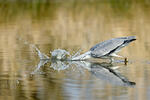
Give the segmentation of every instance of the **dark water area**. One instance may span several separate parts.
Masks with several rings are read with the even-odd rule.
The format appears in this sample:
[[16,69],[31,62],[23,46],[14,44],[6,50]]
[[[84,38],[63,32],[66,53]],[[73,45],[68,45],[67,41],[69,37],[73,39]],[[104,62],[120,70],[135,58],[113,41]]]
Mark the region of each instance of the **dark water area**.
[[[150,100],[150,52],[150,18],[150,2],[147,0],[112,0],[108,1],[102,0],[88,0],[86,3],[85,0],[66,0],[62,1],[58,0],[42,0],[44,1],[36,0],[27,1],[13,0],[2,0],[0,3],[0,72],[0,100],[77,100]],[[63,49],[73,54],[81,49],[81,54],[87,51],[94,45],[105,40],[118,37],[123,37],[126,36],[136,36],[137,40],[130,44],[118,53],[124,57],[127,57],[129,61],[126,66],[122,61],[124,59],[116,58],[116,62],[109,64],[107,60],[100,60],[95,62],[79,61],[62,61],[40,60],[36,50],[32,47],[34,45],[43,53],[50,57],[51,57],[50,51],[57,49]]]

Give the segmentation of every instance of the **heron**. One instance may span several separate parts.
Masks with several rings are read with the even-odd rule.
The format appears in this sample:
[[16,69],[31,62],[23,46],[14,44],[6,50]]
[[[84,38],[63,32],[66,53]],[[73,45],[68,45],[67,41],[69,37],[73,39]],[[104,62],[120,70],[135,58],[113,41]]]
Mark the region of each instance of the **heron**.
[[[112,57],[118,57],[125,58],[121,56],[116,54],[117,53],[124,47],[126,46],[133,41],[137,40],[136,39],[136,37],[134,36],[127,36],[129,37],[125,37],[113,38],[109,40],[106,40],[102,42],[97,44],[91,48],[90,49],[90,50],[83,54],[79,56],[77,56],[71,59],[74,60],[85,60],[91,58],[104,58],[108,59],[107,58],[111,60],[111,61],[113,60]],[[126,62],[126,57],[125,60]]]

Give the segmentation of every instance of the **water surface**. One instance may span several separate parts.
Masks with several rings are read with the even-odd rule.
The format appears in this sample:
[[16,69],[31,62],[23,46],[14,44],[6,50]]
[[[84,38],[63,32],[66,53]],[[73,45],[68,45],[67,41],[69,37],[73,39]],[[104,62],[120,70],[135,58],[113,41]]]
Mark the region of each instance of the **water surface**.
[[[15,100],[23,100],[27,99],[32,100],[101,100],[138,100],[150,100],[150,66],[149,68],[150,60],[150,34],[149,36],[150,28],[150,22],[149,17],[150,3],[146,0],[143,1],[139,0],[130,2],[129,0],[116,2],[116,0],[104,1],[97,1],[95,0],[86,2],[82,1],[77,1],[71,0],[67,2],[63,2],[58,0],[54,1],[23,2],[17,1],[13,2],[8,0],[0,2],[0,10],[1,14],[0,19],[0,81],[0,99]],[[71,53],[77,52],[78,50],[82,49],[82,53],[86,52],[95,44],[111,38],[126,36],[130,36],[132,35],[136,36],[137,40],[122,50],[119,54],[128,58],[130,62],[126,65],[120,63],[106,64],[101,61],[97,63],[73,62],[62,62],[58,61],[54,62],[48,61],[40,61],[36,51],[30,44],[34,44],[43,53],[50,56],[50,52],[58,48],[67,50]]]

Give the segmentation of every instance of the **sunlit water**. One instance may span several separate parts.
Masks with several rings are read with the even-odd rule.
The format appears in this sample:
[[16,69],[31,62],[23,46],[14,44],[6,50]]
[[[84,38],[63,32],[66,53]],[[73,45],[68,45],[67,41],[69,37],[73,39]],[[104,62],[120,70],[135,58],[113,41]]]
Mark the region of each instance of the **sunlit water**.
[[[114,0],[97,2],[95,0],[84,3],[84,1],[75,2],[71,0],[68,2],[62,2],[58,0],[55,2],[29,2],[22,3],[16,0],[16,3],[10,2],[4,3],[0,1],[0,10],[1,14],[0,19],[0,100],[73,100],[149,100],[150,98],[150,46],[150,22],[149,17],[150,3],[146,0],[134,2],[127,0],[124,2],[117,2]],[[64,49],[72,55],[81,50],[81,53],[88,51],[91,47],[100,42],[113,38],[123,36],[136,36],[137,40],[126,47],[118,54],[128,58],[129,62],[126,66],[122,61],[123,59],[116,58],[116,62],[111,64],[104,60],[99,60],[98,62],[70,61],[40,60],[36,48],[38,49],[47,56],[47,58],[51,57],[50,51],[53,51],[57,49]]]

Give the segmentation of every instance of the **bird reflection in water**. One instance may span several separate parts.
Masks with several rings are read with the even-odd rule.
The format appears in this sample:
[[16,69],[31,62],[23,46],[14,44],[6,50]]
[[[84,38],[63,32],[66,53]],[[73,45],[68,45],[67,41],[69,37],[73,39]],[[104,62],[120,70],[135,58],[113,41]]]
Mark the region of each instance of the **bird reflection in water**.
[[91,66],[91,71],[90,72],[98,78],[108,82],[115,85],[124,86],[133,86],[137,83],[129,81],[126,77],[122,75],[118,72],[110,67],[101,65],[100,63],[93,63]]
[[83,68],[82,70],[86,69],[87,70],[93,75],[97,78],[104,81],[109,83],[113,85],[122,86],[134,86],[137,84],[134,82],[129,81],[126,77],[120,74],[117,69],[121,67],[122,66],[114,66],[113,64],[107,63],[102,63],[83,61],[63,61],[57,60],[59,61],[55,60],[56,61],[50,60],[43,60],[42,61],[41,60],[37,66],[37,68],[32,72],[33,76],[40,68],[40,67],[49,62],[52,64],[49,66],[55,70],[62,71],[60,70],[65,70],[73,65],[74,65],[78,68]]

